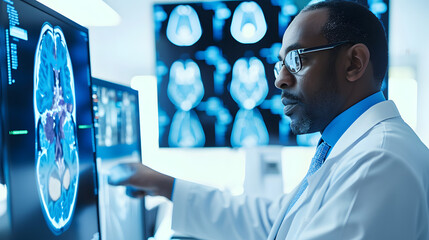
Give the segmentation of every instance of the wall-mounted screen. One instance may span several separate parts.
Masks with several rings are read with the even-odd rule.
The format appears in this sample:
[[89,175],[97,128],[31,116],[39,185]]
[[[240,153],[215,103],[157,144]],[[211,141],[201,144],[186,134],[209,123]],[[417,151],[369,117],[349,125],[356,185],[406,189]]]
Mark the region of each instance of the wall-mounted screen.
[[[295,136],[290,129],[290,119],[284,115],[279,90],[275,88],[273,68],[280,50],[283,33],[292,19],[310,1],[268,0],[266,1],[228,1],[188,2],[169,4],[155,4],[153,8],[155,25],[156,61],[156,70],[158,85],[159,147],[247,147],[265,145],[299,146],[316,144],[321,134],[312,134]],[[387,30],[388,2],[368,0],[368,3],[385,24]]]
[[140,240],[145,239],[145,222],[144,216],[145,208],[143,199],[132,198],[126,195],[126,188],[122,186],[113,186],[108,184],[109,169],[115,165],[120,163],[133,162],[141,162],[141,149],[139,115],[138,92],[128,87],[97,79],[93,79],[93,84],[92,88],[93,94],[94,123],[96,132],[96,154],[98,174],[99,194],[100,224],[101,234],[104,240]]
[[7,162],[6,183],[8,190],[8,209],[11,226],[11,239],[99,239],[96,174],[94,147],[94,133],[92,113],[90,63],[89,55],[88,30],[34,1],[4,0],[0,3],[0,30],[1,108],[1,120],[3,127],[2,159]]

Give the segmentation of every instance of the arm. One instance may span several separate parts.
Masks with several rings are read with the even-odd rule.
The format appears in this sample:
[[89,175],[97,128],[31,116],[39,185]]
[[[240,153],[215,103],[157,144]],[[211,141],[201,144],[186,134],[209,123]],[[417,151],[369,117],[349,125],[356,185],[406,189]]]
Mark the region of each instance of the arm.
[[173,195],[173,215],[172,228],[176,231],[182,232],[203,239],[215,239],[254,240],[267,239],[269,233],[272,227],[273,223],[285,201],[285,197],[281,197],[273,201],[267,199],[250,197],[245,195],[233,196],[227,193],[214,188],[184,181],[178,179],[175,184]]
[[[143,196],[147,194],[154,195],[161,195],[173,200],[173,211],[172,228],[176,231],[186,234],[205,239],[216,239],[255,240],[266,239],[274,221],[281,207],[284,203],[284,198],[280,198],[276,201],[272,202],[266,199],[254,198],[246,196],[232,196],[217,189],[173,178],[155,171],[139,163],[128,163],[117,165],[111,169],[109,177],[109,183],[113,185],[122,185],[127,186],[127,191],[129,195],[137,197]],[[174,193],[172,191],[174,183]]]

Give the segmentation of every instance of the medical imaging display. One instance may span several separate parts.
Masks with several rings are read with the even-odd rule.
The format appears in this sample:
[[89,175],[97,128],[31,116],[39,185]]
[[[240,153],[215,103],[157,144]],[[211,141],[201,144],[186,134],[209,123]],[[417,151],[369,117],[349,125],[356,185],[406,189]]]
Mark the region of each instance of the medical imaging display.
[[[280,50],[282,37],[287,26],[300,10],[308,4],[319,1],[269,0],[265,1],[230,1],[188,2],[169,4],[155,4],[153,8],[155,25],[156,61],[156,71],[158,82],[159,147],[248,147],[266,145],[305,146],[317,144],[321,134],[294,135],[289,127],[290,120],[284,113],[279,90],[275,88],[273,68]],[[381,19],[387,31],[388,0],[369,0],[363,2]],[[387,89],[386,80],[383,89]]]
[[122,186],[113,186],[108,184],[109,170],[117,164],[127,162],[141,162],[141,151],[139,117],[138,92],[128,87],[105,81],[98,79],[93,79],[92,93],[94,116],[94,122],[96,133],[96,151],[99,193],[100,226],[101,234],[103,240],[140,240],[145,239],[144,224],[144,200],[140,199],[132,198],[126,195],[126,189]]
[[53,28],[48,22],[42,28],[38,43],[35,60],[34,89],[36,138],[35,146],[37,151],[36,162],[36,174],[42,205],[53,231],[59,231],[69,224],[74,208],[77,191],[79,175],[79,161],[76,134],[76,125],[75,98],[73,72],[70,58],[64,36],[60,27]]
[[1,24],[0,44],[7,47],[1,53],[2,118],[6,137],[3,144],[3,157],[7,162],[7,180],[9,188],[11,229],[12,239],[99,239],[97,203],[97,189],[94,147],[95,136],[93,126],[89,56],[88,31],[84,28],[41,5],[33,2],[8,0],[0,2]]

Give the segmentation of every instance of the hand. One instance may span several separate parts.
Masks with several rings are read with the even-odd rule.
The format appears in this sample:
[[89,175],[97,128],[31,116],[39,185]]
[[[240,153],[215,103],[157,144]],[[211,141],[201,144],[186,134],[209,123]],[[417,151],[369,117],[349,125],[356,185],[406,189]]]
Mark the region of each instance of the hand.
[[158,195],[166,197],[169,199],[171,199],[173,185],[174,183],[174,178],[163,174],[156,171],[140,163],[123,163],[116,165],[109,170],[108,183],[112,185],[122,185],[127,187],[126,191],[129,196],[136,197],[142,197],[146,195]]

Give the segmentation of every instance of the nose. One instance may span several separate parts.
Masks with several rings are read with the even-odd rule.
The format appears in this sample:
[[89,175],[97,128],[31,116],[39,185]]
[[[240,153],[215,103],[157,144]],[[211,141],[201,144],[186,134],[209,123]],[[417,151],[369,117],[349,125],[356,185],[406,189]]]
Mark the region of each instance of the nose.
[[282,90],[288,88],[292,87],[295,84],[296,80],[294,75],[289,72],[285,66],[283,66],[280,71],[276,79],[275,80],[275,85],[277,88]]

